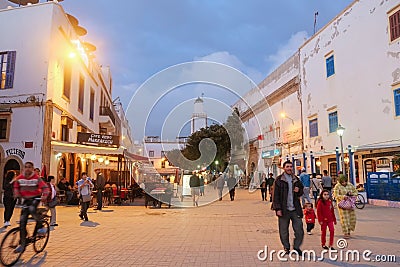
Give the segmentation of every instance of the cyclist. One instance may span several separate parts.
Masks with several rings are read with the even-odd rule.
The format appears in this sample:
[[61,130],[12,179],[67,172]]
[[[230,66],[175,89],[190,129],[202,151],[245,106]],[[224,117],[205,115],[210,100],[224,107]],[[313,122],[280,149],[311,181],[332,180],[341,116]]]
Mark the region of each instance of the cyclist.
[[24,249],[26,245],[26,238],[27,232],[26,227],[28,219],[30,213],[37,223],[35,229],[38,234],[46,234],[46,229],[42,228],[41,220],[40,215],[37,214],[37,207],[40,202],[38,199],[40,197],[42,202],[46,202],[47,196],[49,193],[49,189],[47,185],[34,171],[34,164],[31,162],[26,162],[24,165],[24,173],[18,176],[14,184],[14,194],[15,198],[20,197],[23,199],[23,203],[25,207],[21,209],[20,226],[20,244],[15,250],[16,253],[21,253]]

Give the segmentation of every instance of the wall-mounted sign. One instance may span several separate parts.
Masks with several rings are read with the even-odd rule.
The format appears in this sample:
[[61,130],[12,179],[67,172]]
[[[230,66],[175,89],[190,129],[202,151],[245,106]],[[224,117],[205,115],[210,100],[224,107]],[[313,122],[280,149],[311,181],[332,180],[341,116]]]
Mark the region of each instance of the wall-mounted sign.
[[12,149],[9,149],[5,151],[7,156],[11,156],[14,155],[18,156],[22,159],[24,159],[25,155],[25,152],[19,149],[15,148],[10,148]]
[[77,141],[77,143],[86,144],[93,144],[101,146],[119,146],[119,136],[107,135],[102,134],[84,133],[78,132]]
[[280,156],[281,152],[281,150],[279,149],[275,149],[273,150],[263,151],[262,153],[262,157],[263,159],[270,158],[277,156]]
[[33,142],[25,142],[25,148],[33,148]]

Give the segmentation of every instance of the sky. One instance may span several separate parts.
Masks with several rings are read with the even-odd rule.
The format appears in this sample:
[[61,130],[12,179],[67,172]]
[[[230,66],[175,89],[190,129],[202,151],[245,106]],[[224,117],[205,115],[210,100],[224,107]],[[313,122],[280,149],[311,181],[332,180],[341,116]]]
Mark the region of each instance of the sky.
[[[171,92],[159,78],[158,84],[152,83],[152,88],[146,87],[146,83],[165,70],[177,64],[195,61],[210,61],[225,64],[240,71],[249,77],[248,88],[243,88],[241,94],[251,88],[251,83],[259,83],[272,71],[293,54],[301,44],[313,34],[314,22],[314,13],[318,10],[317,30],[326,24],[352,2],[351,0],[281,0],[277,1],[267,0],[142,0],[66,0],[61,3],[65,11],[77,17],[81,25],[87,29],[88,33],[83,39],[97,45],[96,58],[99,64],[111,66],[113,78],[113,98],[119,96],[125,108],[135,139],[141,139],[145,135],[164,135],[171,140],[176,136],[188,135],[187,123],[193,111],[193,101],[204,92],[206,112],[211,114],[216,121],[223,121],[230,112],[230,105],[237,101],[239,96],[226,88],[213,84],[190,84],[176,86]],[[179,121],[177,125],[170,124],[173,130],[162,132],[166,121]],[[147,109],[147,105],[152,102],[151,112],[140,112]],[[159,93],[161,97],[156,99],[151,98]],[[144,94],[136,93],[140,90],[146,90]],[[180,115],[170,115],[174,111]],[[147,101],[140,101],[144,96]]]

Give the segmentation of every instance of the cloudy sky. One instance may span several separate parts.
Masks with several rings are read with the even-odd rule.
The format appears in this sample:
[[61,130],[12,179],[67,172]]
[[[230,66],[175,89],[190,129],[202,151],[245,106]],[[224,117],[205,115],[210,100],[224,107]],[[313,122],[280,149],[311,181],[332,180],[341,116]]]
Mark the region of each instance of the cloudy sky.
[[[314,12],[319,11],[317,29],[321,28],[353,1],[349,0],[338,0],[334,1],[322,0],[234,0],[168,0],[65,0],[62,4],[65,11],[77,17],[81,25],[88,30],[88,34],[84,39],[97,45],[97,61],[101,64],[111,66],[114,82],[113,97],[120,96],[126,109],[134,93],[144,82],[157,73],[176,64],[198,60],[214,61],[232,66],[250,77],[257,84],[276,67],[290,57],[303,42],[313,34]],[[194,85],[176,89],[175,94],[164,95],[164,100],[153,110],[153,116],[146,113],[146,118],[155,117],[148,124],[144,134],[149,135],[160,135],[160,130],[165,120],[154,114],[168,114],[178,103],[189,103],[188,108],[193,109],[192,100],[204,92],[205,97],[222,101],[227,107],[238,99],[215,92],[222,88]],[[135,117],[128,115],[136,139],[140,139],[143,135],[140,131],[143,126],[139,123],[139,129],[135,124]],[[135,105],[135,110],[140,112],[141,105]],[[216,104],[211,101],[207,105],[216,106]]]

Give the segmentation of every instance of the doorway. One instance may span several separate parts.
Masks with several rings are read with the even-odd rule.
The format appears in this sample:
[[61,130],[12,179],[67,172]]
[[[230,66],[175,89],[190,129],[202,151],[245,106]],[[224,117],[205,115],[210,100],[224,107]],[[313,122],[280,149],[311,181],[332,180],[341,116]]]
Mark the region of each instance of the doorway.
[[9,159],[6,163],[4,169],[4,175],[10,170],[14,170],[18,176],[20,173],[21,167],[19,163],[16,159]]

